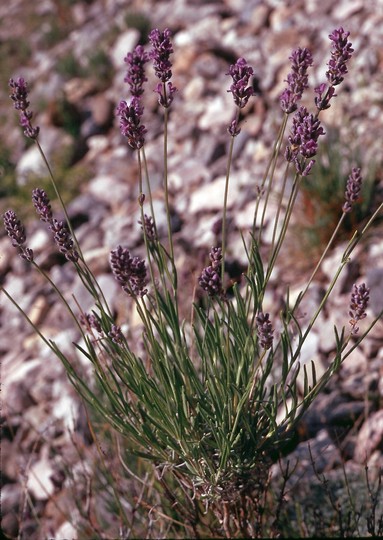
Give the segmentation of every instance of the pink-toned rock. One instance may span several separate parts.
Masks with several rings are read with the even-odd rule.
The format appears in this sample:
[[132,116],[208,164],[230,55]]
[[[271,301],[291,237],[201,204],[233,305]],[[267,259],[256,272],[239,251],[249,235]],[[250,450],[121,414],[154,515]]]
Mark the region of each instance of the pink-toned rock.
[[354,455],[354,460],[364,465],[369,459],[375,450],[382,448],[383,440],[383,410],[379,410],[371,415],[364,423],[358,435]]

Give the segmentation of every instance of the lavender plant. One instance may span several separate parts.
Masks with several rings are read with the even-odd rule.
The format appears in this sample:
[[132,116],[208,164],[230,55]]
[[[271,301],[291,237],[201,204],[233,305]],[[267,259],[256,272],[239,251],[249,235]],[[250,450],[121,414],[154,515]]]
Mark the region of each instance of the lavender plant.
[[[105,421],[125,438],[130,451],[152,463],[157,472],[160,484],[168,495],[167,478],[176,486],[173,497],[185,522],[198,535],[198,527],[210,520],[210,533],[214,535],[255,537],[261,535],[262,499],[271,463],[288,441],[298,421],[334,373],[371,330],[383,313],[377,315],[359,335],[356,323],[367,316],[369,292],[365,284],[353,286],[349,313],[345,310],[345,327],[334,330],[336,351],[325,372],[317,380],[314,362],[308,371],[305,365],[303,393],[298,388],[299,358],[306,341],[355,247],[364,236],[381,210],[381,204],[363,228],[353,234],[323,298],[311,316],[307,327],[301,328],[296,312],[333,243],[341,222],[359,196],[362,178],[360,169],[353,167],[347,183],[340,221],[306,285],[292,306],[286,291],[286,309],[280,316],[263,310],[264,299],[286,235],[302,182],[311,175],[320,138],[324,133],[319,115],[335,96],[334,88],[343,81],[353,49],[348,39],[349,33],[340,28],[330,35],[332,50],[325,82],[316,88],[312,112],[298,103],[308,87],[308,69],[314,61],[309,50],[298,48],[289,56],[292,64],[280,102],[284,117],[257,198],[252,229],[243,244],[249,263],[242,282],[234,285],[230,296],[225,264],[227,241],[227,205],[234,143],[240,129],[240,112],[254,95],[251,80],[253,70],[242,57],[227,70],[232,82],[228,90],[233,96],[235,113],[228,130],[230,141],[222,216],[221,244],[212,248],[209,255],[210,264],[201,270],[196,284],[203,296],[201,303],[191,299],[191,320],[181,320],[178,289],[178,275],[169,206],[167,151],[169,109],[174,105],[175,88],[172,83],[172,43],[170,30],[153,30],[149,37],[151,48],[148,54],[141,45],[126,56],[127,74],[125,78],[130,90],[131,101],[122,100],[117,108],[121,132],[137,155],[138,167],[137,197],[146,252],[145,260],[131,253],[127,246],[118,246],[110,253],[110,267],[128,302],[133,302],[141,320],[143,351],[139,352],[114,319],[95,277],[85,261],[47,161],[39,144],[39,129],[33,126],[28,99],[28,88],[23,78],[10,81],[13,100],[26,136],[35,141],[49,170],[54,188],[65,212],[66,222],[59,222],[53,216],[51,205],[44,190],[34,189],[32,199],[38,215],[51,232],[57,247],[74,267],[96,302],[92,313],[77,313],[56,287],[56,292],[80,330],[82,342],[73,345],[91,364],[100,392],[95,389],[56,344],[34,327],[50,349],[63,363],[76,390]],[[146,127],[142,124],[146,65],[151,58],[159,82],[155,89],[164,118],[164,193],[167,216],[167,239],[163,243],[158,236],[145,151]],[[270,247],[263,240],[263,226],[270,194],[275,190],[277,162],[282,156],[286,163]],[[27,247],[25,228],[10,209],[4,216],[5,229],[19,254],[45,275]],[[258,217],[261,197],[265,201],[260,227]],[[2,292],[17,306],[17,302],[3,287]],[[286,140],[286,129],[292,114],[291,128]],[[144,211],[149,203],[150,215]]]

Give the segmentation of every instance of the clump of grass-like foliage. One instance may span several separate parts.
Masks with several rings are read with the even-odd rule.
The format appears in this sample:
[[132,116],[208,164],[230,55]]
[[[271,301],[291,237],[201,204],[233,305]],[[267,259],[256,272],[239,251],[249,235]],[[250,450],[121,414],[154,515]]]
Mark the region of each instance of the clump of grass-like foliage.
[[[138,351],[135,345],[117,324],[96,278],[87,264],[69,219],[53,174],[39,142],[39,128],[34,125],[29,105],[27,83],[21,78],[10,81],[13,101],[26,135],[35,142],[47,167],[55,193],[62,205],[67,220],[60,222],[54,216],[49,198],[43,189],[33,190],[33,203],[40,219],[47,225],[58,248],[73,266],[94,300],[94,308],[85,314],[76,303],[70,304],[39,264],[26,242],[25,228],[11,209],[4,214],[5,228],[20,256],[47,279],[72,317],[82,340],[72,345],[93,366],[94,380],[89,382],[58,346],[35,325],[35,330],[64,365],[71,382],[90,408],[123,438],[130,453],[153,464],[157,477],[156,486],[168,500],[169,518],[179,525],[181,519],[188,535],[261,537],[269,470],[288,441],[299,419],[345,360],[367,335],[382,315],[376,316],[362,333],[357,323],[366,317],[370,289],[364,284],[354,284],[349,307],[345,306],[345,326],[334,329],[336,351],[324,373],[317,378],[314,362],[301,368],[300,354],[339,276],[351,258],[353,251],[380,212],[382,205],[369,217],[362,229],[353,232],[324,296],[310,317],[309,324],[302,329],[296,315],[297,309],[313,281],[341,226],[359,197],[362,184],[361,170],[351,164],[338,221],[331,237],[296,301],[292,304],[286,291],[285,309],[280,316],[263,310],[264,299],[286,235],[303,179],[309,180],[320,138],[324,133],[320,118],[321,111],[332,106],[336,87],[343,81],[353,50],[343,27],[330,34],[332,49],[325,81],[316,88],[312,113],[298,103],[308,86],[308,71],[314,60],[309,50],[298,48],[290,57],[292,65],[280,103],[282,109],[281,124],[257,198],[252,230],[242,238],[248,264],[241,283],[230,285],[232,294],[227,294],[228,283],[226,270],[227,236],[227,208],[233,148],[240,129],[241,111],[254,96],[251,81],[253,70],[242,57],[228,69],[235,110],[228,132],[230,139],[220,241],[209,253],[210,263],[200,271],[197,286],[205,292],[204,302],[197,303],[190,297],[190,319],[180,319],[179,279],[169,203],[167,150],[168,144],[168,114],[177,90],[171,82],[172,68],[170,57],[173,51],[170,31],[153,30],[149,37],[151,48],[149,55],[141,45],[124,58],[128,68],[125,80],[130,88],[131,100],[120,102],[117,109],[122,134],[136,152],[138,163],[137,195],[146,254],[145,260],[133,254],[124,246],[116,246],[110,257],[111,269],[128,301],[134,304],[141,321],[142,350]],[[164,194],[167,216],[167,236],[164,242],[159,239],[145,154],[145,128],[142,123],[146,63],[152,60],[159,81],[155,90],[163,112]],[[268,202],[276,187],[279,204],[274,220],[271,244],[266,246],[263,237]],[[277,162],[283,154],[287,165],[280,182],[276,184]],[[130,528],[129,519],[119,507],[118,512],[126,530]],[[303,368],[303,390],[299,392],[297,378]],[[18,307],[17,301],[3,287],[2,292]],[[170,516],[176,508],[178,520]]]

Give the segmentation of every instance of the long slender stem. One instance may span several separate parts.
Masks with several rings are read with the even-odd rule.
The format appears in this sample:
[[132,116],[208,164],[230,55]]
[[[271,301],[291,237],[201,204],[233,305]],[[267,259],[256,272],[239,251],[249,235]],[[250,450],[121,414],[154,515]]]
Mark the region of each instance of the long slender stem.
[[225,258],[227,238],[227,206],[228,198],[229,182],[232,159],[233,154],[234,142],[235,137],[232,135],[230,142],[225,183],[222,224],[222,258],[221,277],[222,283],[224,282],[225,264]]
[[287,163],[285,170],[283,181],[278,203],[277,211],[274,222],[273,232],[271,246],[271,252],[272,252],[275,246],[275,240],[278,228],[279,217],[281,212],[283,200],[286,188],[288,176],[289,168],[289,163]]
[[[172,232],[171,224],[170,207],[169,200],[168,177],[168,110],[166,107],[164,110],[164,140],[163,144],[164,164],[164,184],[165,202],[167,221],[168,234],[170,257],[174,263],[174,250]],[[164,92],[165,90],[165,83],[164,85]]]
[[[104,294],[95,277],[89,268],[82,253],[81,247],[78,241],[72,226],[66,207],[56,183],[52,170],[43,150],[37,138],[35,141],[40,154],[48,171],[53,188],[60,203],[65,216],[66,222],[76,246],[80,258],[85,268],[85,272],[82,272],[85,276],[88,282],[89,287],[97,300],[102,299],[105,309],[110,316],[111,312]],[[98,292],[97,294],[94,288],[94,283],[97,288]]]
[[154,209],[153,203],[153,199],[152,195],[150,177],[147,162],[145,150],[144,145],[141,149],[142,155],[142,161],[144,165],[146,184],[148,192],[149,203],[150,205],[151,217],[152,217],[155,231],[155,235],[157,238],[158,231],[157,233],[157,228]]
[[271,192],[274,179],[274,175],[275,171],[280,148],[282,143],[283,137],[287,122],[288,116],[287,114],[284,114],[283,120],[276,142],[274,146],[272,157],[269,165],[267,171],[267,175],[270,167],[271,167],[271,172],[266,194],[265,201],[262,213],[260,226],[259,228],[258,241],[259,245],[261,241],[261,237],[263,230],[264,226],[264,222],[269,199]]
[[281,231],[278,239],[277,244],[271,255],[266,274],[264,285],[265,288],[267,284],[270,277],[280,250],[284,240],[290,220],[295,202],[298,193],[299,187],[299,182],[300,178],[298,174],[296,174],[294,180],[292,189],[288,203]]
[[292,313],[294,313],[301,301],[303,297],[307,292],[313,280],[323,261],[333,243],[334,240],[339,230],[344,219],[346,214],[343,212],[334,231],[321,256],[310,277],[303,292],[299,296],[297,301],[293,308]]
[[[256,206],[253,219],[252,236],[255,237],[255,232],[260,200],[263,189],[266,183],[269,176],[269,171],[271,166],[273,162],[277,159],[279,150],[282,142],[285,129],[287,121],[287,116],[286,114],[280,126],[278,134],[274,144],[272,152],[263,177],[260,188],[260,194],[257,200]],[[272,177],[269,182],[272,183]]]

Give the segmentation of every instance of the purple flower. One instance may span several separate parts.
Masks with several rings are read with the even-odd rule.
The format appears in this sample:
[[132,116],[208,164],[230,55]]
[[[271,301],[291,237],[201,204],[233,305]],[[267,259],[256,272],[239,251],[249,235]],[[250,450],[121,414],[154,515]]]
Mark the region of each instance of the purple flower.
[[93,329],[97,331],[100,335],[102,332],[102,328],[99,320],[93,313],[89,314],[88,313],[84,313],[80,318],[80,322],[89,329]]
[[42,221],[48,223],[52,223],[53,217],[51,206],[48,198],[46,193],[43,189],[37,188],[32,191],[32,201],[39,216]]
[[236,137],[241,131],[241,130],[238,125],[238,120],[236,117],[231,123],[228,129],[229,134],[233,137]]
[[291,67],[291,71],[288,75],[286,81],[288,85],[280,96],[280,103],[283,111],[289,114],[297,109],[297,103],[302,97],[303,92],[308,86],[308,79],[307,70],[313,63],[313,58],[311,52],[306,48],[298,48],[294,50],[289,58],[292,62]]
[[368,305],[370,289],[366,287],[365,283],[358,286],[354,284],[352,293],[351,298],[349,314],[352,319],[350,320],[350,324],[352,328],[351,333],[353,334],[357,334],[359,330],[359,327],[356,327],[357,322],[363,319],[367,316],[366,311]]
[[288,138],[290,145],[287,147],[285,156],[288,162],[294,161],[297,172],[303,176],[307,176],[314,162],[312,159],[307,166],[305,160],[313,157],[317,154],[319,136],[325,133],[318,118],[308,112],[306,108],[301,106],[295,114],[293,118],[292,128]]
[[167,28],[162,32],[158,29],[153,29],[149,35],[149,40],[152,46],[152,49],[149,54],[150,57],[153,61],[155,73],[162,83],[169,81],[172,75],[171,69],[172,65],[169,59],[170,55],[173,51],[171,40],[172,35],[170,30]]
[[351,43],[347,40],[350,33],[345,31],[341,26],[339,29],[335,29],[329,37],[332,42],[332,46],[331,57],[327,65],[329,68],[326,74],[326,78],[331,86],[335,86],[341,83],[348,71],[347,66],[347,62],[351,57],[354,50]]
[[253,86],[248,86],[250,77],[254,74],[253,69],[249,66],[244,58],[239,58],[236,63],[230,66],[227,75],[231,75],[233,82],[228,91],[232,93],[236,105],[240,108],[244,108],[249,99],[254,93]]
[[49,227],[53,234],[53,238],[60,252],[64,254],[66,259],[72,262],[77,262],[79,257],[79,256],[74,246],[73,240],[67,227],[64,222],[60,222],[53,218],[51,222]]
[[145,76],[145,65],[149,59],[149,55],[144,50],[143,45],[137,45],[133,52],[128,53],[124,60],[128,67],[127,73],[123,81],[129,84],[131,96],[139,98],[143,93],[143,83],[148,80]]
[[343,212],[347,213],[351,211],[353,205],[358,199],[360,194],[362,183],[362,177],[360,173],[361,172],[360,168],[356,168],[354,167],[351,173],[348,178],[346,187],[345,196],[345,202],[342,208]]
[[220,248],[213,247],[209,254],[211,265],[203,269],[198,281],[202,289],[207,292],[209,296],[222,296],[223,294],[222,284],[220,272],[222,263],[222,249]]
[[144,230],[147,238],[150,242],[154,242],[156,238],[156,234],[154,221],[152,216],[149,216],[145,214],[144,217],[144,223],[140,220],[137,222],[141,225],[141,229]]
[[115,278],[121,285],[124,291],[131,296],[144,296],[147,292],[145,286],[147,282],[147,274],[145,261],[136,256],[132,257],[128,249],[118,246],[116,249],[111,251],[110,262],[112,271]]
[[37,188],[32,191],[32,201],[39,216],[41,221],[48,223],[50,231],[52,232],[54,241],[58,247],[60,252],[64,254],[67,260],[74,262],[78,261],[79,256],[74,246],[74,243],[67,226],[62,222],[60,222],[53,217],[50,201],[44,189]]
[[271,348],[273,341],[273,335],[274,329],[273,331],[272,325],[269,319],[269,313],[263,313],[261,310],[256,317],[257,328],[257,332],[260,344],[263,349],[267,349]]
[[209,256],[210,259],[212,264],[211,264],[214,269],[217,269],[221,267],[222,263],[222,248],[218,247],[212,247]]
[[167,85],[159,82],[154,91],[158,94],[158,103],[165,108],[169,108],[174,98],[174,94],[177,90],[177,88],[173,86],[172,82],[168,82]]
[[20,112],[20,124],[24,129],[25,136],[32,139],[37,139],[39,132],[39,127],[32,127],[31,121],[33,114],[28,108],[30,104],[27,98],[29,91],[28,86],[24,78],[20,77],[15,82],[14,78],[9,80],[9,85],[12,91],[10,97],[14,103],[14,108]]
[[322,83],[314,89],[316,95],[314,98],[315,104],[319,110],[324,110],[330,107],[329,103],[332,97],[336,97],[335,90],[334,86],[327,86],[326,83]]
[[124,337],[123,335],[120,327],[116,325],[112,325],[111,329],[108,333],[108,335],[114,343],[120,345],[123,343]]
[[209,296],[218,296],[222,295],[222,284],[220,274],[213,266],[209,266],[204,268],[200,276],[198,281],[201,288],[208,293]]
[[128,139],[128,144],[134,149],[140,149],[144,144],[145,140],[144,136],[147,131],[145,127],[141,123],[141,118],[143,113],[143,109],[138,98],[134,97],[129,105],[126,101],[122,100],[117,108],[117,114],[120,118],[120,128],[122,135]]
[[4,214],[3,218],[5,230],[10,238],[13,246],[19,249],[19,253],[20,257],[30,262],[34,261],[33,260],[33,251],[30,249],[25,247],[26,237],[25,229],[22,223],[17,217],[16,213],[12,210],[7,210]]

